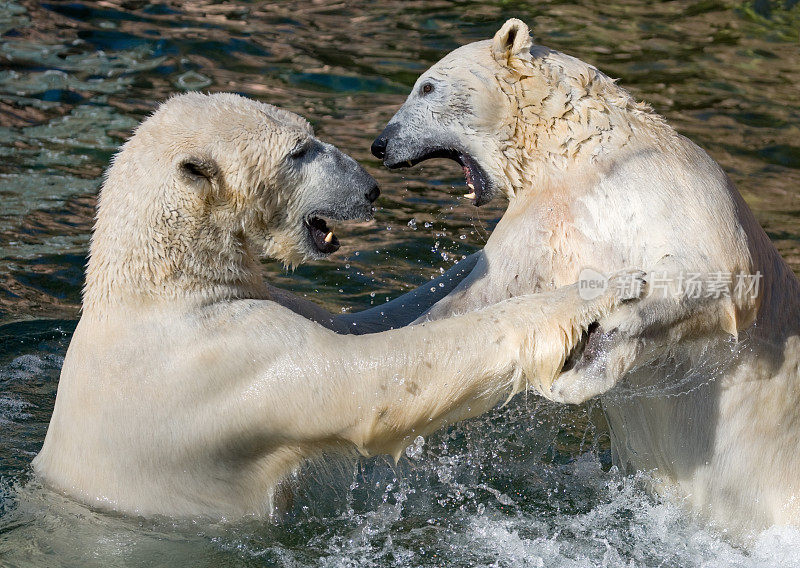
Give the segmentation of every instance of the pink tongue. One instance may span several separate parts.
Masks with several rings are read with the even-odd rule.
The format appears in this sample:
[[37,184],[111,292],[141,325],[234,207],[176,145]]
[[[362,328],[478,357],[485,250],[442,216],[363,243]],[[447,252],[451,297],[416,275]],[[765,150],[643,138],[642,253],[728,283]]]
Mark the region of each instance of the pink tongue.
[[464,175],[466,179],[466,182],[468,185],[473,183],[471,171],[466,165],[462,165],[463,169]]

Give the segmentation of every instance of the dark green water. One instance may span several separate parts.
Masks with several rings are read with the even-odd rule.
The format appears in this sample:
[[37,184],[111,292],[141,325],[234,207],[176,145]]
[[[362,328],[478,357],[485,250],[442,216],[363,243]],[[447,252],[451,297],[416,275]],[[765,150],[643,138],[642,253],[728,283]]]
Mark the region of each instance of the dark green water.
[[499,201],[477,210],[456,200],[464,182],[459,168],[448,162],[432,162],[403,174],[385,171],[369,154],[369,144],[406,96],[417,75],[448,51],[464,43],[490,37],[507,17],[518,16],[530,24],[536,41],[590,61],[649,102],[679,130],[708,150],[727,170],[786,259],[800,270],[800,7],[794,2],[535,2],[335,2],[149,2],[108,0],[99,2],[0,2],[0,564],[4,566],[800,566],[800,531],[775,528],[757,536],[749,549],[737,548],[672,503],[647,497],[643,480],[608,471],[608,441],[598,408],[563,409],[531,397],[434,436],[394,468],[383,460],[333,461],[308,468],[294,510],[280,523],[251,522],[232,525],[101,516],[40,490],[28,481],[28,464],[42,443],[53,404],[61,361],[77,318],[82,277],[96,191],[109,158],[135,124],[171,93],[192,89],[238,92],[304,114],[321,136],[362,161],[384,188],[375,222],[336,230],[345,245],[335,258],[288,273],[268,265],[271,278],[335,311],[363,309],[419,284],[481,246],[505,206]]

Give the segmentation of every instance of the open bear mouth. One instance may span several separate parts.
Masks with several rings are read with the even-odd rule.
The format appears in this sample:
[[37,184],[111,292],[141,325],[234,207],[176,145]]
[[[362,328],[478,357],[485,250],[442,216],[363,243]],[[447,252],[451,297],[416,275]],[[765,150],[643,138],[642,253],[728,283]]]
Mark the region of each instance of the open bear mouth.
[[325,255],[331,254],[340,248],[340,242],[333,232],[328,226],[326,221],[320,217],[316,216],[311,216],[303,222],[308,231],[311,241],[318,252]]
[[417,158],[389,166],[392,169],[413,166],[429,159],[440,158],[450,159],[462,166],[467,187],[470,191],[462,196],[471,200],[476,207],[491,201],[493,194],[486,173],[474,158],[465,152],[453,149],[442,148],[428,150]]

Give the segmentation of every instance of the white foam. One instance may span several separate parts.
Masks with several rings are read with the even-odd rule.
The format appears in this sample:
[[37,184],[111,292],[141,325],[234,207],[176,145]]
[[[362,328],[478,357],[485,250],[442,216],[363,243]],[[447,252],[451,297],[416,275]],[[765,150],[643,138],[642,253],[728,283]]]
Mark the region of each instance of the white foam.
[[0,395],[0,424],[26,420],[32,416],[23,410],[32,406],[32,404],[18,398],[8,395]]
[[30,354],[25,354],[15,358],[4,368],[0,369],[0,380],[22,381],[37,377],[48,371],[59,370],[63,363],[63,357],[52,354],[44,354],[40,355]]

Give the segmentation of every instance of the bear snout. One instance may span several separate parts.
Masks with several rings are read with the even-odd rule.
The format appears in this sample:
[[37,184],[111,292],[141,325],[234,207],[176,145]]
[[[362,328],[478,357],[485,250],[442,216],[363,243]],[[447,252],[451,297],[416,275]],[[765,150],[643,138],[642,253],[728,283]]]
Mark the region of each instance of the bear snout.
[[399,129],[399,124],[388,124],[378,137],[374,141],[371,146],[371,151],[374,156],[380,159],[384,159],[386,154],[386,149],[391,138],[394,137]]

